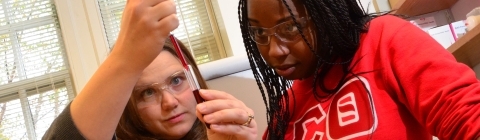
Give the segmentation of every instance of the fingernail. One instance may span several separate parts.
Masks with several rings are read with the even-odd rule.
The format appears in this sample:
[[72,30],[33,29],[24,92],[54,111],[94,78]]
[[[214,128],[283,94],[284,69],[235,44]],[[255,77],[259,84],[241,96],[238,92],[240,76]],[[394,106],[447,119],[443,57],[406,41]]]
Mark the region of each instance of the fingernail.
[[210,128],[217,129],[219,128],[219,125],[213,124],[212,125],[211,123]]
[[198,103],[197,108],[200,112],[203,112],[204,111],[206,106],[203,104],[199,104]]
[[203,116],[205,117],[203,118],[205,122],[209,122],[211,119],[212,118],[208,115],[205,115],[207,116]]
[[202,89],[200,89],[199,92],[203,95],[207,95],[208,93],[206,90]]

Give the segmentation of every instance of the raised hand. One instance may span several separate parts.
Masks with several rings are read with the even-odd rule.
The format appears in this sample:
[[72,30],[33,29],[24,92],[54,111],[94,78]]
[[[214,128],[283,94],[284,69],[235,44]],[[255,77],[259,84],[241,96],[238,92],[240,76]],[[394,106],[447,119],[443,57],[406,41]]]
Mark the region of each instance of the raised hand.
[[111,139],[119,122],[120,118],[131,95],[131,91],[141,75],[143,70],[159,55],[170,32],[176,28],[179,24],[176,15],[176,9],[173,0],[128,0],[124,10],[119,36],[112,52],[105,60],[95,72],[88,82],[72,103],[70,108],[73,121],[84,138],[89,139]]
[[173,0],[128,0],[122,17],[120,33],[112,53],[120,55],[128,62],[135,64],[139,64],[142,66],[147,66],[160,52],[163,48],[164,43],[171,31],[178,27],[179,23],[176,13],[175,4]]
[[213,90],[200,90],[200,95],[207,101],[197,105],[197,115],[203,122],[211,124],[210,129],[207,130],[208,135],[209,139],[216,140],[221,139],[251,140],[256,139],[257,135],[257,126],[256,122],[254,118],[254,113],[252,109],[248,107],[241,101],[237,99],[233,96],[227,93],[219,91]]

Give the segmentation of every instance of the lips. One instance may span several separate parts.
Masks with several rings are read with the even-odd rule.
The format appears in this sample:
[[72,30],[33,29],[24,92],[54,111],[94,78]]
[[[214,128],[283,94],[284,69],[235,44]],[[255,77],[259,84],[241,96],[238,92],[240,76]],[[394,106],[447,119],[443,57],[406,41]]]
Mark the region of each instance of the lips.
[[276,66],[273,68],[280,70],[285,70],[290,68],[296,65],[293,64],[287,64],[283,65]]
[[179,122],[183,120],[184,113],[179,113],[181,114],[178,114],[168,118],[167,120],[166,118],[166,121],[171,123],[175,123]]
[[286,77],[292,74],[296,68],[295,65],[291,64],[287,64],[289,65],[282,65],[274,67],[276,72],[280,75]]

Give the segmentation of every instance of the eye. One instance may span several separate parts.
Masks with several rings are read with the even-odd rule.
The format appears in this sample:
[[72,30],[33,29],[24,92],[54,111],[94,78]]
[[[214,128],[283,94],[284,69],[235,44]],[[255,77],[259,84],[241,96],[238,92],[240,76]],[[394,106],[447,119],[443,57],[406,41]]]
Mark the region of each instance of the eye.
[[177,86],[181,85],[186,79],[186,77],[182,76],[176,76],[172,78],[170,82],[170,86],[174,87]]
[[155,90],[151,88],[148,88],[144,90],[140,93],[142,93],[142,97],[146,100],[153,96],[154,96],[156,91]]
[[283,31],[286,33],[293,33],[298,31],[298,29],[296,25],[294,25],[296,24],[292,22],[290,23],[286,23],[284,27],[283,26]]
[[189,85],[186,81],[187,79],[185,75],[183,74],[182,74],[172,77],[169,83],[169,88],[170,92],[175,93],[179,93],[189,87]]
[[255,35],[256,36],[265,36],[266,33],[264,29],[260,28],[256,28],[252,27],[250,30],[251,34]]

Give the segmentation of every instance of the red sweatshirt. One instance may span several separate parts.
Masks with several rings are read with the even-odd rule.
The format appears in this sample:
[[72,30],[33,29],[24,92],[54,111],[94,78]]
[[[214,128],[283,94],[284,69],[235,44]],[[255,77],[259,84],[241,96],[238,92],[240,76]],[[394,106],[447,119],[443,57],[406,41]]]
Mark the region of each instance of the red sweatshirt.
[[[285,139],[370,139],[402,139],[419,140],[432,139],[432,135],[436,135],[441,139],[470,140],[480,137],[480,82],[475,77],[475,73],[466,65],[456,62],[455,58],[438,43],[422,30],[408,22],[393,16],[384,16],[373,19],[370,23],[369,32],[361,35],[360,46],[351,63],[359,62],[353,69],[353,73],[369,72],[358,76],[360,78],[351,77],[333,97],[324,103],[320,103],[313,97],[312,78],[294,81],[293,89],[297,106],[293,109],[293,102],[289,103],[293,117],[290,122]],[[329,87],[335,84],[341,74],[337,66],[330,73],[326,80]]]

